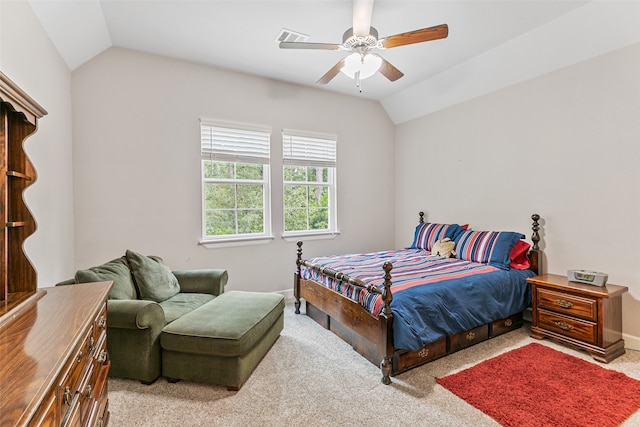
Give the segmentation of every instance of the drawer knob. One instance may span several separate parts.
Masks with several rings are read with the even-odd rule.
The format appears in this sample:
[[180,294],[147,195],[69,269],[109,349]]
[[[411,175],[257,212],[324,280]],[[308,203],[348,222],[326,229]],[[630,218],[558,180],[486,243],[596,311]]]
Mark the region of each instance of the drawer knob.
[[474,340],[475,336],[475,333],[474,332],[469,332],[466,336],[466,338],[469,342],[470,341]]
[[554,321],[554,324],[559,328],[563,330],[568,331],[573,329],[573,326],[563,321]]
[[103,364],[107,359],[107,352],[106,350],[102,350],[99,354],[97,359],[100,364]]
[[567,309],[573,307],[574,304],[565,300],[563,300],[557,299],[559,300],[555,300],[556,304],[561,307]]
[[106,318],[103,316],[102,315],[98,321],[98,326],[101,328],[105,328],[106,326]]
[[90,337],[88,345],[88,349],[90,353],[93,352],[95,344],[94,337]]
[[86,395],[87,399],[91,399],[92,397],[92,390],[93,392],[91,385],[87,385],[86,391]]
[[69,387],[67,386],[64,391],[63,396],[63,403],[69,406],[71,404],[72,400],[72,395]]

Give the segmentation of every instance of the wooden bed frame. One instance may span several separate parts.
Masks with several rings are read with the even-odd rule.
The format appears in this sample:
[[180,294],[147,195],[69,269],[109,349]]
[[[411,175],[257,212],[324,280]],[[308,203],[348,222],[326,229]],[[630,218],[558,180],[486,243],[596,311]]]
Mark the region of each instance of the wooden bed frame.
[[[475,344],[522,327],[522,312],[505,319],[499,319],[488,324],[454,335],[445,337],[424,347],[417,351],[395,349],[393,343],[393,314],[390,307],[393,296],[391,290],[391,277],[392,265],[386,261],[382,267],[384,274],[384,286],[382,290],[342,273],[302,259],[302,241],[297,241],[297,270],[294,275],[295,314],[300,314],[300,298],[304,299],[306,304],[306,314],[327,329],[332,331],[352,346],[355,350],[374,364],[380,366],[382,373],[382,383],[391,384],[390,377]],[[301,278],[301,266],[315,270],[336,280],[348,283],[354,286],[365,288],[370,292],[381,294],[384,307],[378,318],[374,316],[358,303],[314,281]],[[538,274],[541,270],[541,251],[538,244],[540,240],[539,229],[539,215],[535,214],[531,216],[533,233],[531,239],[533,243],[529,253],[531,264],[531,270]],[[424,213],[420,211],[420,223],[424,223]]]

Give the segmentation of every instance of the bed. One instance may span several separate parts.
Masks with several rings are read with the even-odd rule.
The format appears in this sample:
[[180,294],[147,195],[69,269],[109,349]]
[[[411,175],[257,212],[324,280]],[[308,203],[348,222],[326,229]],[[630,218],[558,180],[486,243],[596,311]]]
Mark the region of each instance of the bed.
[[[324,327],[332,331],[348,343],[360,354],[381,368],[383,384],[390,384],[392,376],[475,344],[522,327],[523,312],[530,304],[530,291],[526,279],[539,273],[541,260],[539,215],[533,214],[531,245],[523,240],[525,236],[516,232],[475,231],[456,224],[434,224],[425,222],[421,211],[411,247],[394,251],[330,256],[304,260],[302,254],[302,241],[297,242],[296,271],[294,275],[295,314],[300,314],[301,298],[305,302],[306,314]],[[446,242],[448,238],[454,243],[457,255],[450,257],[433,256],[431,252],[437,242]]]

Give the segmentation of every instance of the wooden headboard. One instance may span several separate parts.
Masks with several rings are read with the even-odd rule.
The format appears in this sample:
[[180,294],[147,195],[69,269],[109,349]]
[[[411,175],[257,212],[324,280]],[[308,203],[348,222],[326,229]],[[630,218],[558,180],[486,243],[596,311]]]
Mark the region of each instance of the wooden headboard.
[[[529,260],[531,264],[531,270],[538,275],[542,273],[542,252],[539,247],[540,237],[539,233],[540,227],[539,223],[540,215],[536,214],[531,215],[532,222],[533,220],[532,227],[533,233],[531,237],[531,240],[533,244],[528,254]],[[424,212],[420,210],[419,215],[419,223],[422,224],[424,223]]]

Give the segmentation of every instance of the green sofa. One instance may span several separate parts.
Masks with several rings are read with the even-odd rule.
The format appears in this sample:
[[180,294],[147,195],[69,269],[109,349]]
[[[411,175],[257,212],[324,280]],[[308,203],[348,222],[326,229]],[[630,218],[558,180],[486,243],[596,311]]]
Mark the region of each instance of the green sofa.
[[74,278],[60,283],[58,285],[104,281],[113,281],[114,285],[109,295],[107,314],[107,347],[111,361],[110,376],[135,379],[147,384],[154,382],[162,373],[162,351],[160,343],[160,335],[165,326],[211,301],[222,293],[229,277],[225,269],[210,269],[171,271],[159,257],[147,256],[128,250],[124,256],[101,265],[77,272]]

